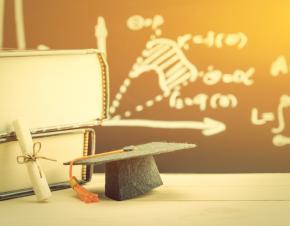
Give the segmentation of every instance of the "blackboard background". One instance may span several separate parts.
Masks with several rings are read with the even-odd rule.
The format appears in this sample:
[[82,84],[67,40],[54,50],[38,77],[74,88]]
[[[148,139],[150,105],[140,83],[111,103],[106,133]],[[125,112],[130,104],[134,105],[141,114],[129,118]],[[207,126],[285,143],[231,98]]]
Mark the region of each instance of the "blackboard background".
[[[96,48],[94,30],[98,16],[104,16],[109,34],[107,39],[108,51],[108,61],[110,66],[111,96],[114,97],[123,81],[126,77],[136,59],[141,53],[153,30],[145,29],[135,32],[129,30],[126,25],[127,18],[136,14],[150,18],[158,14],[163,16],[165,22],[162,26],[162,36],[176,40],[177,36],[188,33],[205,35],[209,30],[226,33],[244,32],[248,38],[248,43],[242,50],[226,47],[221,49],[193,46],[186,52],[186,56],[199,68],[205,70],[209,64],[221,70],[230,72],[236,69],[247,69],[254,66],[256,71],[253,77],[254,84],[248,87],[236,84],[227,85],[220,83],[214,86],[206,86],[200,82],[193,83],[181,91],[184,96],[193,96],[199,93],[206,93],[210,95],[218,92],[235,94],[239,102],[237,108],[221,109],[208,109],[202,112],[195,108],[190,107],[178,110],[169,107],[168,100],[163,100],[160,104],[131,117],[138,118],[161,120],[202,120],[205,116],[224,122],[227,126],[227,130],[214,136],[204,137],[199,130],[169,130],[144,128],[96,127],[98,152],[121,147],[126,145],[157,141],[193,142],[197,144],[198,148],[182,152],[169,154],[157,157],[159,167],[162,172],[198,172],[202,173],[235,172],[290,172],[290,152],[289,145],[282,147],[275,147],[272,142],[273,135],[270,130],[277,125],[277,120],[262,126],[255,126],[250,122],[251,108],[256,107],[262,112],[276,112],[281,94],[290,94],[289,90],[290,74],[273,77],[269,72],[271,63],[280,55],[284,55],[286,59],[290,59],[290,18],[289,14],[290,6],[289,1],[253,1],[247,0],[239,1],[208,1],[176,0],[162,1],[158,0],[136,1],[50,0],[24,0],[24,16],[27,48],[33,48],[42,43],[54,49]],[[128,109],[133,107],[160,92],[156,74],[152,73],[146,73],[132,84],[117,113],[121,113]],[[16,48],[16,40],[13,1],[6,1],[5,10],[4,47],[9,48]],[[286,129],[283,133],[289,136],[289,109],[285,109]]]

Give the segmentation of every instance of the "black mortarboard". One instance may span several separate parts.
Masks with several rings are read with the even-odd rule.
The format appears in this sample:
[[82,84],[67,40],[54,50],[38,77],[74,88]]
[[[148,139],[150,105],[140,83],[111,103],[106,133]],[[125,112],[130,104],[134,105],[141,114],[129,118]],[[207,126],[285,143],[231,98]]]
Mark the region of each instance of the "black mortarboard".
[[106,183],[105,186],[105,192],[106,196],[115,200],[126,200],[143,194],[163,184],[157,167],[153,155],[161,154],[181,150],[190,149],[196,147],[196,144],[180,143],[154,142],[133,146],[128,146],[116,151],[102,153],[95,156],[88,156],[87,158],[75,161],[73,165],[96,165],[105,164],[106,169],[105,178]]

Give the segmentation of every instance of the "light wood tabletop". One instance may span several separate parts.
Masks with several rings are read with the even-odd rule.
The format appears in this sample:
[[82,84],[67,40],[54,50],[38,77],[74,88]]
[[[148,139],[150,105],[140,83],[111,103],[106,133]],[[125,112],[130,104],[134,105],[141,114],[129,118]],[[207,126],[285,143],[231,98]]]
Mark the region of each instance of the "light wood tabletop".
[[7,226],[26,226],[67,225],[71,226],[102,225],[134,225],[138,226],[149,225],[168,225],[181,226],[186,225],[205,226],[210,225],[217,226],[221,225],[238,226],[286,226],[290,226],[290,174],[162,174],[164,185],[140,197],[125,201],[114,201],[104,197],[104,174],[96,174],[87,186],[88,190],[98,192],[101,202],[92,204],[84,204],[77,199],[73,190],[69,189],[54,192],[50,201],[46,203],[37,203],[34,196],[27,197],[0,202],[0,226]]

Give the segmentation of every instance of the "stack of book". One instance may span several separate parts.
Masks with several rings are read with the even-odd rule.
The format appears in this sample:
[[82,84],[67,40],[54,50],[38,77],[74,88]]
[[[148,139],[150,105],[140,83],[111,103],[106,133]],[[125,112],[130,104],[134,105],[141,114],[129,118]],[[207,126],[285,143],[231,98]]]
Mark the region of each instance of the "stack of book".
[[[77,157],[95,153],[95,134],[92,127],[99,124],[107,117],[109,96],[108,75],[108,68],[103,56],[99,51],[88,49],[90,50],[57,50],[35,51],[6,51],[0,52],[0,101],[1,105],[0,116],[0,200],[32,194],[33,192],[25,167],[16,161],[17,156],[21,155],[21,151],[13,130],[12,122],[20,117],[25,119],[28,123],[32,134],[34,143],[41,142],[41,155],[55,159],[58,162],[40,161],[51,189],[55,190],[68,187],[68,168],[62,163]],[[74,174],[84,182],[90,181],[92,168],[87,166],[78,166]]]

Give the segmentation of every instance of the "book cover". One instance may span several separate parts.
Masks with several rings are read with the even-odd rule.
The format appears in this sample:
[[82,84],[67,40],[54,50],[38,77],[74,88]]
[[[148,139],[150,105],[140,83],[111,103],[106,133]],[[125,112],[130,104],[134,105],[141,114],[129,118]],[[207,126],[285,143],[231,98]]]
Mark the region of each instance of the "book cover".
[[[69,187],[68,182],[68,166],[63,165],[62,163],[77,157],[89,155],[94,153],[95,145],[95,135],[93,129],[76,129],[78,130],[63,131],[47,133],[36,135],[33,139],[34,143],[39,142],[41,143],[41,148],[39,155],[57,160],[56,162],[45,160],[39,160],[44,171],[48,182],[52,190],[56,190]],[[31,184],[24,165],[17,163],[17,156],[21,156],[21,151],[17,141],[13,140],[0,143],[0,200],[1,200],[33,194],[31,187]],[[90,180],[93,168],[85,166],[76,166],[74,169],[74,173],[82,182],[86,182]]]

